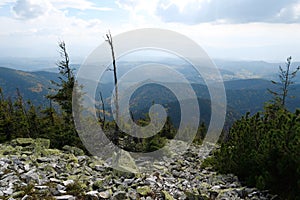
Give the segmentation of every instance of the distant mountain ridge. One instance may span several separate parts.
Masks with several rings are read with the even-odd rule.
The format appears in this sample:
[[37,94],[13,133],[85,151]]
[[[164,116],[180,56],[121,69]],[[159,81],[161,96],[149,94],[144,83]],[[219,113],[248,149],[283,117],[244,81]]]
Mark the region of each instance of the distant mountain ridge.
[[0,85],[6,97],[16,98],[16,91],[18,88],[25,101],[26,100],[31,100],[34,104],[39,105],[45,105],[46,102],[44,97],[48,94],[51,84],[50,80],[55,77],[56,74],[40,72],[27,72],[6,68],[0,67]]
[[[0,85],[6,97],[10,96],[10,97],[14,98],[16,94],[16,88],[18,88],[23,96],[24,100],[31,100],[35,105],[42,106],[47,106],[49,102],[45,97],[49,92],[49,88],[53,87],[51,80],[57,81],[59,74],[45,71],[28,72],[0,67]],[[233,116],[240,116],[248,112],[254,113],[262,110],[265,103],[271,100],[272,96],[267,90],[268,88],[276,91],[276,87],[269,80],[259,79],[241,79],[237,80],[224,81],[224,84],[226,91],[228,107]],[[142,88],[144,89],[134,95],[131,100],[133,108],[141,112],[135,114],[139,117],[143,116],[143,112],[148,112],[149,105],[155,100],[156,103],[169,104],[170,107],[176,107],[176,99],[170,99],[163,91],[152,86]],[[206,86],[198,83],[192,83],[192,86],[199,100],[199,104],[203,106],[208,105],[210,97]],[[290,110],[295,110],[296,108],[300,108],[300,84],[295,84],[290,90],[289,95],[296,97],[292,98],[288,98],[287,105]],[[113,89],[113,83],[102,83],[98,89],[97,93],[101,91],[106,102],[110,102],[109,98]],[[205,111],[203,115],[206,120],[209,119],[209,112]],[[183,87],[184,88],[182,83],[175,83],[177,88]],[[174,115],[175,111],[170,111],[170,114]],[[155,96],[157,96],[156,101]]]

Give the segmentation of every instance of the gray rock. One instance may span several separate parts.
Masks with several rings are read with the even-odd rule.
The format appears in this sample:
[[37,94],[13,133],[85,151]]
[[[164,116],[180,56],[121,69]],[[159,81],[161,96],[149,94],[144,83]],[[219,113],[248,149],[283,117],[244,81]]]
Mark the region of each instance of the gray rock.
[[[204,154],[206,150],[202,150],[197,147],[192,145],[186,154],[169,157],[165,156],[161,162],[153,161],[155,169],[154,173],[133,174],[111,169],[108,164],[96,157],[89,157],[77,152],[79,156],[75,156],[72,152],[77,151],[73,148],[69,148],[68,153],[56,150],[49,149],[43,153],[42,145],[37,145],[35,141],[25,139],[20,141],[24,147],[18,146],[16,139],[14,147],[4,144],[0,144],[0,196],[7,200],[11,197],[20,199],[22,191],[16,191],[16,188],[26,187],[30,184],[36,185],[31,191],[36,191],[38,196],[43,192],[53,195],[57,199],[63,199],[67,200],[75,199],[75,195],[67,195],[67,185],[74,183],[74,179],[79,182],[73,187],[81,187],[82,192],[86,194],[85,198],[92,199],[139,199],[149,200],[155,196],[155,199],[163,199],[164,196],[163,191],[167,194],[168,198],[182,200],[191,197],[195,199],[214,199],[218,200],[233,199],[240,200],[244,199],[251,200],[257,199],[262,200],[272,199],[275,195],[270,195],[265,191],[261,192],[254,188],[242,187],[236,176],[231,174],[225,175],[219,175],[210,168],[201,169],[201,159],[200,155]],[[113,160],[122,171],[128,171],[137,170],[135,162],[128,153],[121,152],[119,159],[115,156]],[[147,158],[143,158],[136,161],[144,164],[148,162]],[[30,199],[35,196],[24,195],[23,199]],[[183,192],[189,191],[188,196]],[[12,197],[15,193],[19,197]],[[39,147],[38,151],[32,149]],[[46,140],[44,146],[48,146]]]
[[105,168],[104,167],[99,165],[95,165],[94,169],[97,171],[101,172],[105,171]]
[[122,191],[118,191],[120,192],[117,192],[113,194],[113,198],[111,199],[116,200],[122,200],[126,199],[126,195],[127,197],[126,192]]
[[99,195],[100,198],[107,199],[111,197],[109,196],[111,196],[109,191],[102,191],[104,192],[100,192]]
[[55,200],[76,200],[76,198],[74,196],[70,195],[64,195],[62,196],[58,196],[54,197],[57,199]]
[[61,183],[61,180],[54,178],[52,178],[48,179],[52,182],[59,183]]
[[71,184],[74,184],[74,180],[65,180],[67,181],[63,181],[64,186],[67,186]]
[[64,190],[57,190],[58,194],[63,195],[61,194],[66,194],[68,192]]
[[24,169],[27,173],[30,169],[30,168],[29,164],[25,164],[24,167]]
[[216,191],[221,189],[221,186],[220,185],[216,185],[212,187],[211,190]]
[[10,187],[5,190],[2,192],[6,195],[12,195],[14,191],[12,187]]
[[30,196],[26,194],[21,200],[31,199],[30,198]]
[[44,190],[49,188],[49,186],[35,186],[36,189],[40,190]]
[[49,162],[53,159],[46,157],[41,157],[37,158],[37,161],[41,163],[44,162]]
[[60,184],[57,184],[56,186],[57,190],[65,190],[66,188],[66,187]]
[[94,197],[98,198],[99,192],[97,191],[90,191],[86,193],[87,196]]
[[114,154],[112,159],[113,165],[115,168],[121,170],[119,171],[134,173],[138,173],[139,171],[136,165],[134,160],[128,152],[121,150],[118,154]]
[[134,179],[125,179],[123,182],[123,184],[127,185],[127,186],[132,184],[134,181]]
[[63,147],[63,151],[64,150],[69,153],[74,154],[76,156],[84,156],[84,152],[83,150],[76,147],[72,147],[68,145],[66,145]]

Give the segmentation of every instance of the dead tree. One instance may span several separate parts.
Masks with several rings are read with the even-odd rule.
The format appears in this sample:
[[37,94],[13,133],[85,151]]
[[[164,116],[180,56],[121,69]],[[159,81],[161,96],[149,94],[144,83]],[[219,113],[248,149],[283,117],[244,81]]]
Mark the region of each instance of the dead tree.
[[103,117],[102,118],[99,110],[99,116],[98,114],[99,121],[101,124],[102,129],[104,129],[105,125],[106,118],[105,115],[105,107],[103,97],[101,91],[100,94],[99,94],[101,102],[102,108]]
[[117,70],[115,57],[115,53],[114,50],[112,37],[110,31],[106,34],[106,40],[109,44],[111,49],[112,59],[113,69],[114,77],[115,95],[115,103],[116,115],[115,131],[113,136],[113,140],[114,144],[118,145],[119,138],[119,129],[117,123],[119,120],[119,112],[118,95],[118,89]]

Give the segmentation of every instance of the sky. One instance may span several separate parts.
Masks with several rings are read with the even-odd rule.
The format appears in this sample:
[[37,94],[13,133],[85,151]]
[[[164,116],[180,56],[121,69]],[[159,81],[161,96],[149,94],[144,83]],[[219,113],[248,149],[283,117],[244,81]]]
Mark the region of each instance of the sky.
[[163,28],[183,34],[197,42],[208,54],[212,58],[244,60],[284,61],[288,56],[292,56],[295,60],[300,61],[300,0],[176,0],[0,0],[0,57],[56,57],[58,53],[58,41],[65,41],[71,57],[85,58],[99,45],[104,42],[104,36],[109,29],[113,36],[121,33],[139,28]]

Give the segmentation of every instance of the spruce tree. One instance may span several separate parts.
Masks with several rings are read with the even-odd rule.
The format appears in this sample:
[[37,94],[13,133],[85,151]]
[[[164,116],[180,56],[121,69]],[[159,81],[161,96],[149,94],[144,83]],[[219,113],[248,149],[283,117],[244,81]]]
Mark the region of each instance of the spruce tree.
[[288,95],[289,90],[291,85],[294,84],[293,78],[294,79],[297,73],[300,69],[300,66],[298,66],[295,70],[291,72],[291,63],[292,57],[288,57],[286,63],[286,67],[283,69],[280,65],[279,67],[279,71],[278,75],[279,77],[279,81],[272,81],[272,83],[279,86],[279,88],[280,92],[279,92],[269,89],[267,90],[274,96],[273,98],[273,102],[274,106],[279,107],[284,107],[286,106],[286,102]]

